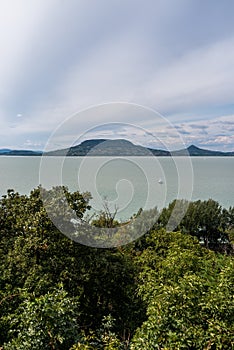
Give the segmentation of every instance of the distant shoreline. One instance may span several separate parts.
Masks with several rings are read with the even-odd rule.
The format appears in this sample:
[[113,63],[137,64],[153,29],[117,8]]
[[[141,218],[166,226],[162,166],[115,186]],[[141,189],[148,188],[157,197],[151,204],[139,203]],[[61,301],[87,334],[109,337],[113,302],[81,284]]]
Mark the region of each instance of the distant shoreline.
[[230,152],[214,151],[200,148],[194,145],[190,145],[188,148],[171,151],[148,148],[133,144],[129,141],[122,139],[113,140],[97,139],[83,141],[81,144],[69,148],[56,150],[47,152],[28,150],[22,150],[0,149],[0,156],[34,156],[39,157],[43,156],[82,157],[86,156],[95,157],[109,156],[114,157],[129,157],[133,156],[146,157],[154,156],[159,157],[184,157],[188,156],[193,157],[234,157],[234,151]]

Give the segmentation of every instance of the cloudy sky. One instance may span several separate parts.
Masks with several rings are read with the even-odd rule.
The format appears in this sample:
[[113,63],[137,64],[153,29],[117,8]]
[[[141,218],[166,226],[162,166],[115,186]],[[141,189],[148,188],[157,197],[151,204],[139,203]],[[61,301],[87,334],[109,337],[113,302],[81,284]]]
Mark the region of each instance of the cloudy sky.
[[[38,0],[0,0],[0,148],[43,149],[51,134],[63,122],[76,114],[76,125],[72,124],[72,131],[78,137],[94,126],[98,126],[98,133],[91,132],[88,136],[117,138],[129,133],[126,137],[137,139],[137,130],[144,130],[157,138],[159,133],[170,140],[172,147],[174,140],[167,125],[160,128],[159,118],[152,118],[152,113],[141,113],[141,117],[127,109],[124,113],[78,113],[96,105],[121,102],[140,105],[158,111],[176,131],[187,145],[192,144],[205,148],[225,150],[234,150],[234,4],[231,0],[220,1],[180,0]],[[57,146],[65,146],[69,133],[65,126],[63,135],[57,142]],[[122,123],[129,123],[135,126],[132,131],[123,127]],[[118,123],[113,128],[101,125],[105,123]],[[146,143],[154,147],[154,137]],[[139,141],[144,139],[139,131]]]

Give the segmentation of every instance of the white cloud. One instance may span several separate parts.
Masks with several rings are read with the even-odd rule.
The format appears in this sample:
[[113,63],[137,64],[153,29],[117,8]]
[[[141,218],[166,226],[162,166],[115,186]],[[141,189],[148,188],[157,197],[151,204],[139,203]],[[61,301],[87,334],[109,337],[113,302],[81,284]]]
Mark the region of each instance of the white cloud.
[[148,101],[152,104],[157,105],[159,109],[166,110],[191,110],[195,107],[200,106],[216,105],[234,102],[233,101],[234,71],[234,37],[188,53],[170,65],[161,69],[157,72],[149,85],[144,87],[146,92],[145,96],[148,96]]
[[202,147],[208,145],[213,149],[218,149],[226,151],[234,151],[234,135],[234,115],[227,115],[214,118],[210,120],[206,119],[190,122],[189,121],[177,124],[176,126],[178,131],[181,135],[185,141],[187,145],[191,144],[195,144]]
[[[177,110],[182,112],[203,106],[231,103],[233,99],[234,71],[234,39],[215,44],[188,54],[171,65],[160,68],[155,74],[153,80],[149,83],[140,70],[145,58],[136,43],[129,43],[130,39],[126,36],[124,41],[122,37],[115,41],[102,43],[89,57],[71,70],[55,91],[51,102],[57,110],[57,115],[53,115],[49,107],[44,105],[44,110],[36,113],[33,123],[50,120],[57,124],[65,118],[83,107],[88,107],[92,105],[112,101],[121,101],[142,103],[166,112]],[[115,121],[112,116],[107,119],[98,114],[90,123],[86,120],[80,120],[81,129],[107,121]],[[133,115],[125,117],[126,122],[137,122]],[[146,124],[148,120],[141,120]]]
[[25,70],[25,60],[27,60],[30,49],[35,39],[35,35],[40,29],[42,20],[52,9],[55,0],[50,2],[40,1],[32,2],[28,0],[24,1],[20,0],[19,1],[9,0],[11,1],[2,0],[0,7],[0,52],[1,56],[0,73],[0,79],[1,83],[0,88],[0,100],[4,100],[11,93],[11,89],[15,89],[15,84]]

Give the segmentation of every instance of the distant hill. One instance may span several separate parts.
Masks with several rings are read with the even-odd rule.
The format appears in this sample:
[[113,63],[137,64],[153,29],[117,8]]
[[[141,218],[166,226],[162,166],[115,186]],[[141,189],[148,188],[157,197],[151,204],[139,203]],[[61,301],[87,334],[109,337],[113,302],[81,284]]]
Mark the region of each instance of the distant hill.
[[43,154],[47,156],[153,156],[184,156],[199,156],[203,157],[212,156],[223,156],[221,157],[230,156],[234,156],[234,152],[229,152],[213,151],[197,147],[194,145],[192,145],[187,148],[169,152],[165,150],[148,148],[133,144],[133,143],[124,139],[118,139],[114,140],[106,139],[92,139],[90,140],[86,140],[78,145],[70,147],[71,148],[61,149],[44,153],[40,151],[26,150],[20,150],[0,149],[0,155],[9,156],[40,156]]
[[39,151],[27,150],[16,150],[4,149],[0,149],[0,157],[1,155],[4,156],[41,156],[43,152]]
[[158,150],[152,150],[141,146],[135,145],[129,141],[122,139],[113,140],[97,139],[89,140],[84,141],[80,144],[67,149],[58,150],[45,153],[45,155],[54,156],[87,156],[150,156],[152,155],[151,151],[156,155],[163,155],[167,156],[170,155],[168,151]]
[[171,152],[172,155],[177,156],[184,156],[189,154],[191,156],[230,156],[234,156],[234,152],[228,152],[214,151],[200,148],[193,145],[192,145],[188,147],[188,148]]
[[0,149],[0,155],[3,154],[7,153],[11,151],[10,149]]
[[46,151],[45,155],[50,156],[153,156],[189,156],[234,156],[234,152],[229,152],[213,151],[199,148],[193,145],[189,146],[188,148],[174,151],[170,152],[165,150],[148,148],[136,145],[135,145],[129,141],[122,139],[113,140],[105,139],[93,139],[84,141],[78,145],[65,149],[58,150],[47,152]]

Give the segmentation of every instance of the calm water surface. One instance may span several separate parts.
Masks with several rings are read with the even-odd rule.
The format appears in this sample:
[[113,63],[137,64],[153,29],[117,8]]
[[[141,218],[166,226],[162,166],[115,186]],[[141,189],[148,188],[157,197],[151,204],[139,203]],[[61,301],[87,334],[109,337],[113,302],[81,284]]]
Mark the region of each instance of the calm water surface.
[[147,158],[140,157],[124,158],[106,158],[98,157],[94,158],[68,157],[64,159],[59,157],[49,157],[41,164],[41,157],[21,157],[0,157],[0,194],[4,195],[9,187],[16,190],[23,194],[27,194],[41,183],[44,187],[49,188],[55,185],[62,184],[66,185],[72,190],[90,191],[93,197],[92,204],[95,210],[101,209],[105,200],[109,203],[111,208],[117,207],[121,218],[126,218],[137,212],[140,207],[147,209],[157,206],[162,208],[175,198],[184,198],[194,200],[199,199],[203,200],[211,198],[218,201],[224,207],[234,206],[234,157],[197,157],[189,158],[177,157],[175,162],[172,158],[164,157],[157,158],[153,157]]

